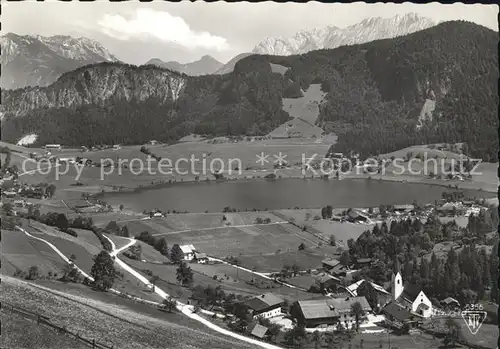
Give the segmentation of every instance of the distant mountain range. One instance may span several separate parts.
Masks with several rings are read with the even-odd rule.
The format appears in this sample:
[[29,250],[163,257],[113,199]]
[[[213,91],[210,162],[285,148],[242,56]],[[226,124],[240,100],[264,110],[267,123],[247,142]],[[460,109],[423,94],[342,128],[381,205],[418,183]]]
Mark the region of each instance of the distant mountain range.
[[89,38],[75,38],[60,35],[48,37],[27,35],[23,36],[11,33],[0,36],[0,44],[1,50],[0,63],[2,67],[2,73],[0,79],[0,87],[8,89],[14,89],[27,86],[45,86],[51,84],[64,73],[85,65],[102,62],[118,62],[119,60],[99,43]]
[[165,62],[157,58],[149,60],[145,65],[154,65],[159,67],[168,69],[172,70],[192,76],[206,75],[214,73],[225,65],[208,55],[204,55],[201,59],[194,62],[184,64],[174,61]]
[[288,38],[279,37],[273,38],[269,38],[256,45],[252,52],[258,54],[285,55],[283,56],[306,53],[313,50],[324,49],[331,49],[345,45],[349,45],[358,44],[381,39],[392,38],[405,35],[437,25],[439,23],[414,13],[410,13],[403,16],[397,15],[391,18],[367,18],[358,23],[345,28],[340,28],[333,26],[329,26],[324,28],[298,32],[295,36]]
[[[385,153],[417,144],[466,142],[469,155],[488,161],[496,159],[498,146],[498,33],[470,22],[452,21],[400,37],[288,56],[252,55],[237,61],[232,72],[222,75],[190,76],[150,65],[138,67],[121,63],[101,63],[82,67],[64,74],[51,86],[2,91],[0,110],[2,121],[2,140],[13,143],[29,134],[37,134],[39,144],[60,143],[67,145],[120,144],[140,144],[150,139],[173,142],[190,133],[213,136],[234,135],[265,135],[291,118],[283,108],[283,99],[292,91],[306,91],[311,84],[320,84],[325,95],[319,107],[317,126],[338,135],[337,152],[355,151],[365,155]],[[430,99],[433,105],[422,119],[422,111]]]
[[[145,63],[176,71],[192,76],[215,74],[226,74],[231,72],[238,61],[252,54],[290,55],[306,53],[313,50],[334,48],[345,45],[358,44],[380,39],[391,38],[411,33],[434,26],[437,22],[410,12],[410,14],[388,18],[370,18],[343,29],[332,26],[320,29],[300,32],[291,38],[269,38],[255,46],[252,53],[243,53],[238,55],[225,64],[207,55],[194,62],[184,64],[174,61],[165,62],[156,58]],[[12,89],[28,86],[46,86],[53,82],[61,75],[84,65],[102,62],[117,62],[117,58],[96,41],[86,38],[75,38],[60,35],[51,37],[33,36],[23,36],[10,33],[0,37],[2,73],[0,80],[0,87]]]

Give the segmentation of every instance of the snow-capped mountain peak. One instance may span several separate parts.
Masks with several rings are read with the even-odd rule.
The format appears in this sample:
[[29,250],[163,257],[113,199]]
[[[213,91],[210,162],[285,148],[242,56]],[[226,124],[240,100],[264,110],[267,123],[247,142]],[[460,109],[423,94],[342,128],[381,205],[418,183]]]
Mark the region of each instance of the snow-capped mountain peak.
[[324,28],[301,31],[290,38],[277,37],[273,38],[267,38],[256,46],[253,50],[253,53],[279,55],[287,55],[300,54],[319,49],[330,49],[345,45],[349,45],[358,44],[375,40],[390,38],[405,35],[437,25],[439,23],[413,12],[402,15],[397,15],[391,18],[385,18],[377,17],[367,18],[358,23],[342,29],[334,26],[328,26]]
[[119,60],[98,42],[92,39],[83,37],[75,38],[65,35],[59,35],[48,37],[37,35],[19,35],[12,33],[8,33],[0,37],[1,54],[0,61],[2,65],[1,86],[5,88],[17,88],[32,85],[47,85],[53,82],[62,74],[84,65],[102,62],[115,62]]

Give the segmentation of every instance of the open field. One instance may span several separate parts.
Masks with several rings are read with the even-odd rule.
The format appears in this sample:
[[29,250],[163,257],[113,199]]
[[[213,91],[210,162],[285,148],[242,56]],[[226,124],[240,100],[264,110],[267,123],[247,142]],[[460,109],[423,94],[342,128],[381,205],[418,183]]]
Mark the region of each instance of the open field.
[[296,249],[291,251],[285,251],[278,253],[272,253],[260,255],[242,255],[237,257],[241,262],[242,266],[255,269],[260,272],[272,272],[279,271],[286,265],[290,266],[294,264],[297,264],[301,270],[313,269],[321,267],[321,261],[327,256],[333,257],[338,250],[334,247],[328,246],[325,244],[321,246],[308,247],[304,250],[300,251]]
[[[243,255],[258,255],[272,252],[290,250],[296,250],[302,242],[307,246],[315,246],[319,244],[320,240],[308,233],[302,231],[296,227],[290,224],[273,224],[271,225],[261,225],[235,228],[237,227],[220,228],[203,230],[204,229],[189,231],[164,233],[161,236],[165,238],[170,246],[173,244],[193,244],[199,250],[213,256],[221,257]],[[134,227],[130,230],[135,232],[147,230],[152,231],[148,228],[138,229]]]
[[[156,250],[150,245],[138,240],[136,240],[135,246],[140,246],[142,251],[141,256],[142,254],[142,258],[148,262],[154,263],[158,263],[169,262],[169,259],[161,254],[160,252]],[[115,243],[120,240],[124,240],[122,238],[111,235],[107,235],[110,239],[114,241]],[[128,258],[124,256],[124,260],[128,261]],[[117,243],[116,247],[119,248],[118,245]],[[171,249],[171,244],[170,247]]]
[[68,330],[80,333],[83,337],[94,338],[99,341],[122,349],[135,348],[187,348],[191,349],[204,348],[219,348],[223,349],[244,348],[253,348],[245,344],[231,340],[200,329],[200,326],[185,318],[179,321],[179,315],[163,313],[157,310],[158,314],[155,316],[136,311],[130,306],[121,301],[110,299],[104,301],[90,297],[91,292],[82,291],[84,295],[75,295],[48,289],[40,289],[18,280],[10,278],[2,278],[0,299],[8,299],[10,303],[21,306],[50,317],[52,322],[59,326],[67,326]]
[[[271,223],[281,222],[282,220],[269,212],[249,212],[227,213],[213,213],[198,213],[176,214],[169,214],[163,218],[155,218],[144,220],[139,219],[133,220],[117,220],[122,225],[127,225],[130,232],[136,235],[144,231],[148,231],[152,234],[158,234],[174,232],[178,231],[228,227],[234,226],[255,224],[257,218],[265,219],[269,218]],[[222,220],[225,215],[226,220]]]
[[335,238],[338,244],[343,247],[347,247],[347,241],[351,238],[356,239],[366,230],[373,230],[373,224],[357,224],[346,222],[342,223],[334,221],[320,219],[318,220],[314,220],[315,216],[321,216],[321,209],[310,209],[290,210],[275,210],[280,217],[291,219],[300,225],[304,225],[312,227],[314,231],[320,233],[325,239],[329,239],[332,234]]

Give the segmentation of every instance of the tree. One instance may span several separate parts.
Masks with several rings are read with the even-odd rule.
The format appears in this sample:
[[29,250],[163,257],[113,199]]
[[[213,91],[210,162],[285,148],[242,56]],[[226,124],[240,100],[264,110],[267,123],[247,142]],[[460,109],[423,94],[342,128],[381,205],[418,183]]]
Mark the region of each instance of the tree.
[[356,327],[356,331],[359,331],[359,326],[360,320],[364,314],[364,311],[360,303],[359,302],[355,302],[355,303],[351,305],[351,314],[355,317]]
[[294,277],[299,273],[300,269],[300,267],[296,264],[295,263],[291,266],[291,270]]
[[39,270],[37,266],[32,266],[28,269],[28,273],[26,278],[29,280],[35,280],[39,279],[40,275],[39,274]]
[[250,309],[246,304],[242,303],[236,303],[233,308],[233,313],[236,318],[240,320],[249,321],[250,321],[250,316],[249,311]]
[[112,287],[117,274],[117,273],[114,267],[114,262],[112,258],[108,252],[102,251],[94,258],[94,263],[91,270],[91,274],[94,279],[94,283],[93,284],[95,288],[101,291],[106,291]]
[[13,216],[14,212],[12,204],[8,202],[4,202],[2,206],[3,213],[8,216]]
[[155,249],[161,253],[162,255],[167,256],[169,255],[168,246],[167,242],[165,238],[161,238],[157,240],[155,244]]
[[156,292],[155,291],[156,284],[159,279],[160,278],[156,275],[152,275],[150,279],[149,280],[149,281],[152,286],[152,292]]
[[55,194],[56,190],[56,186],[53,184],[49,184],[45,189],[45,193],[47,197],[52,198]]
[[77,283],[81,281],[81,274],[73,262],[69,262],[64,268],[63,272],[62,281],[69,282],[73,282]]
[[122,211],[123,211],[124,207],[124,206],[122,203],[119,207],[119,210]]
[[172,247],[170,255],[170,260],[175,264],[180,264],[183,259],[184,255],[179,245],[178,244],[174,244]]
[[305,327],[298,325],[300,326],[295,326],[295,327],[286,332],[284,336],[286,344],[295,346],[300,348],[305,340],[307,336],[307,334],[305,330]]
[[191,269],[186,263],[182,262],[181,262],[177,270],[177,281],[183,286],[191,286],[193,282],[193,274]]
[[330,247],[331,246],[336,246],[336,239],[334,235],[330,235],[329,240]]
[[298,247],[298,249],[299,251],[304,250],[305,250],[306,246],[304,243],[301,243]]
[[377,293],[373,286],[370,282],[365,280],[358,288],[357,293],[358,296],[362,296],[365,297],[372,309],[376,309],[378,305],[378,300]]
[[169,298],[164,299],[162,303],[163,310],[164,309],[168,311],[168,312],[172,312],[172,310],[176,308],[177,302],[171,297],[167,297]]
[[110,234],[116,235],[120,235],[120,228],[116,221],[111,221],[106,225],[105,230],[106,232]]
[[124,225],[121,230],[121,231],[120,235],[124,237],[130,237],[130,234],[127,226],[125,225]]
[[55,224],[60,230],[65,231],[68,229],[69,225],[68,221],[65,215],[61,213],[57,215],[57,218]]
[[351,261],[351,257],[349,251],[345,250],[340,257],[339,261],[343,266],[348,267],[350,265]]

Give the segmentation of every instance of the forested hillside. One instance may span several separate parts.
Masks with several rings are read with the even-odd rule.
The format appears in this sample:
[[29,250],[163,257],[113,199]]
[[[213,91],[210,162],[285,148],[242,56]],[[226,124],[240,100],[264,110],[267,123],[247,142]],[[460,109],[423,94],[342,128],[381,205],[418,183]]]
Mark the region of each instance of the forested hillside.
[[[104,64],[85,67],[67,74],[47,88],[32,88],[2,92],[2,139],[13,142],[28,133],[38,133],[40,143],[58,142],[69,145],[96,143],[140,143],[153,138],[165,141],[174,141],[191,132],[210,135],[264,135],[287,120],[290,116],[281,109],[282,98],[298,85],[305,89],[313,82],[320,83],[327,94],[326,102],[320,106],[319,126],[339,134],[339,141],[335,149],[343,152],[354,150],[366,155],[386,152],[420,143],[467,142],[471,155],[491,161],[495,159],[498,146],[497,123],[498,97],[497,88],[498,70],[497,33],[472,23],[455,20],[407,36],[287,57],[253,55],[240,60],[231,74],[219,76],[188,77],[156,67],[135,67],[118,64]],[[436,108],[429,119],[417,130],[419,116],[426,99],[436,100]],[[269,62],[291,68],[283,75],[272,72]],[[161,81],[176,81],[177,88],[165,89]]]

